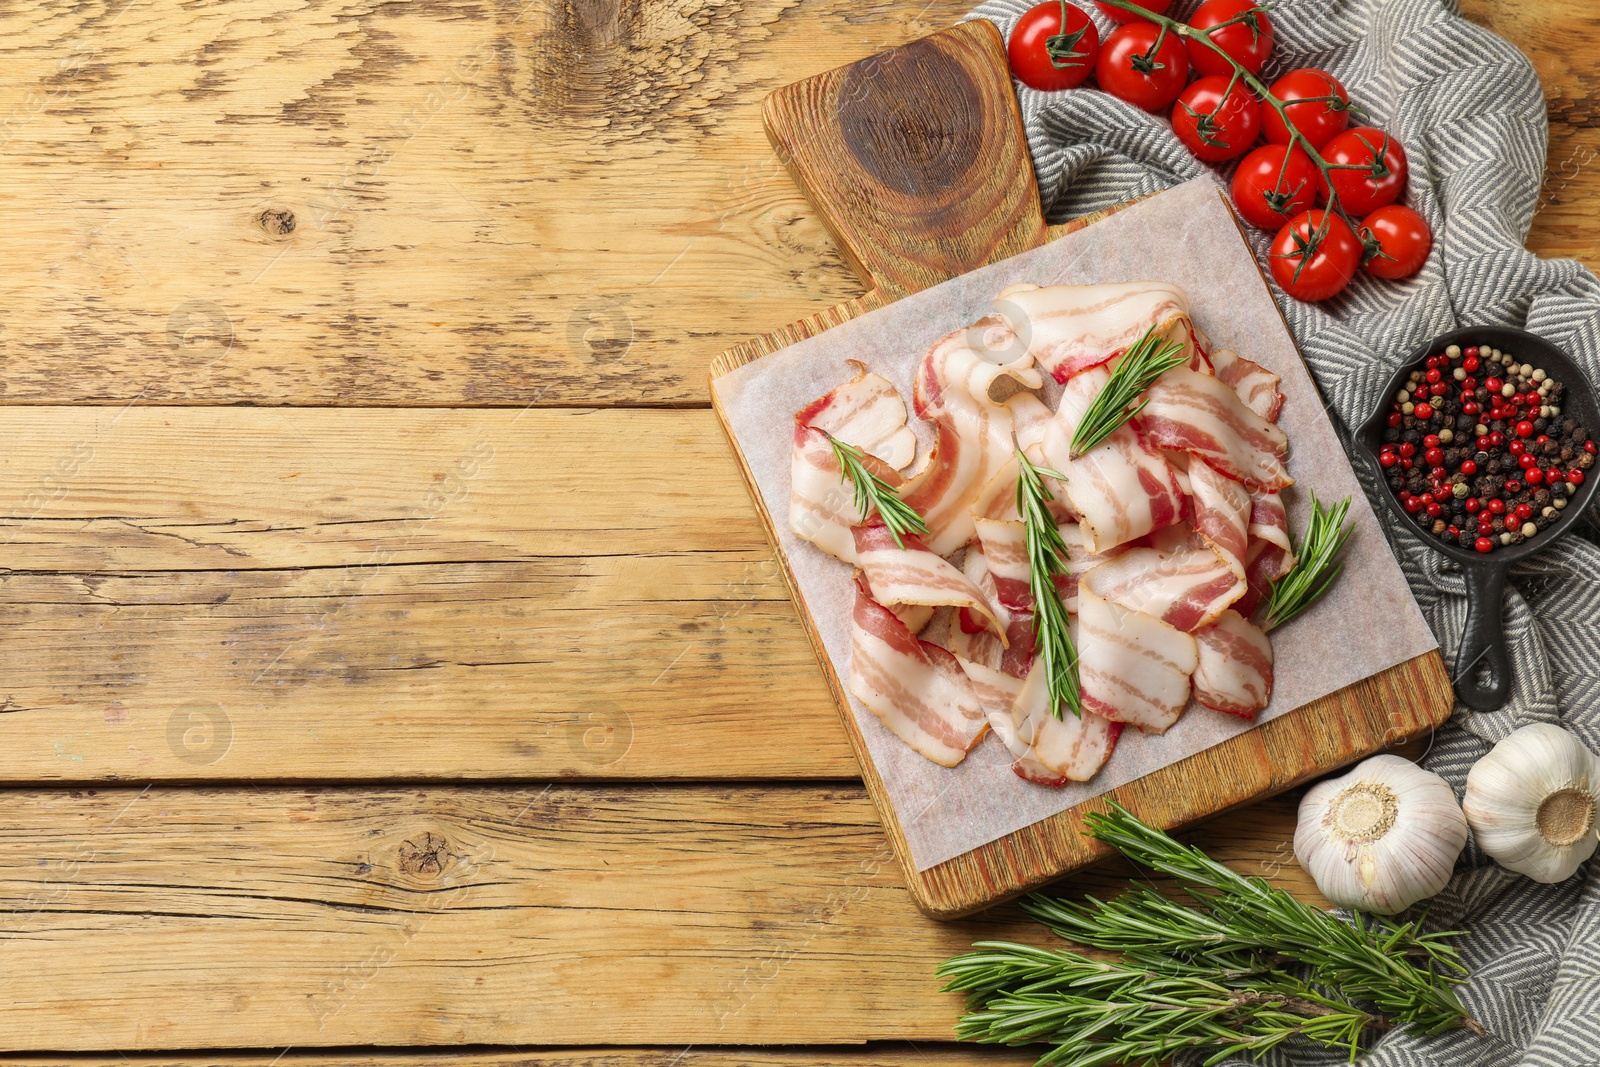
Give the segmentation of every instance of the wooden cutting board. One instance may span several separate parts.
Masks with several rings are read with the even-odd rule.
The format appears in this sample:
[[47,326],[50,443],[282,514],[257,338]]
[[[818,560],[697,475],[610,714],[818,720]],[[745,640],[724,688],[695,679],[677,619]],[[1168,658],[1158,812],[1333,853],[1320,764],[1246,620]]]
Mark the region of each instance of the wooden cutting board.
[[[1044,221],[1000,33],[991,23],[977,19],[779,90],[766,99],[763,115],[769,138],[797,184],[804,190],[868,292],[862,296],[730,349],[712,363],[712,378],[899,298],[1091,224],[1110,212],[1050,228]],[[1446,720],[1453,705],[1451,683],[1439,652],[1431,652],[1384,671],[1190,757],[925,871],[916,871],[900,825],[803,599],[794,598],[837,702],[866,780],[918,905],[933,918],[958,918],[1096,861],[1109,850],[1080,833],[1084,815],[1115,800],[1153,825],[1172,829],[1269,796],[1427,730]],[[794,594],[793,574],[747,466],[744,475]]]

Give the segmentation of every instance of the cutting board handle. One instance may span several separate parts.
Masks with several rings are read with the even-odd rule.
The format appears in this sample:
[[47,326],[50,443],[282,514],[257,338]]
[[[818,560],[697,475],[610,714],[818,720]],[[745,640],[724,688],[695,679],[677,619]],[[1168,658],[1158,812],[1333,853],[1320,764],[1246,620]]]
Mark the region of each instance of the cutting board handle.
[[884,299],[892,300],[1042,244],[1047,234],[1002,36],[991,22],[978,18],[858,62],[785,87],[766,97],[763,124],[777,153],[821,217],[855,274]]

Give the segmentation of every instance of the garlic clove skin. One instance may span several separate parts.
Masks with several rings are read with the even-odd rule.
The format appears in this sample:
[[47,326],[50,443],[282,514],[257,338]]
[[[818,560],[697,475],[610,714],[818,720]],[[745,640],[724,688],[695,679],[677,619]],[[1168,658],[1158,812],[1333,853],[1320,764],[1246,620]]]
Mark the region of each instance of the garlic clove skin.
[[1468,838],[1468,825],[1451,787],[1441,777],[1398,756],[1386,754],[1370,758],[1342,777],[1321,782],[1308,791],[1300,805],[1294,845],[1297,858],[1327,899],[1338,906],[1384,915],[1393,915],[1444,889]]
[[1596,797],[1600,789],[1600,760],[1569,732],[1552,724],[1533,724],[1520,728],[1498,743],[1469,770],[1464,803],[1465,814],[1483,851],[1503,866],[1544,884],[1564,881],[1595,852],[1600,839],[1597,833]]

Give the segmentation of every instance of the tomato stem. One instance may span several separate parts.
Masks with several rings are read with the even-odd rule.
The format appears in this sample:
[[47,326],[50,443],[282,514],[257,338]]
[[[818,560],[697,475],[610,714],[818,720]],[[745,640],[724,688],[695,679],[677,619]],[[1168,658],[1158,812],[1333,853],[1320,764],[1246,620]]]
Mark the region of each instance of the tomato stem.
[[[1327,193],[1327,209],[1341,218],[1355,230],[1356,225],[1345,210],[1331,181],[1331,172],[1335,168],[1302,134],[1287,112],[1290,103],[1327,102],[1331,110],[1345,110],[1354,107],[1334,94],[1327,97],[1309,97],[1287,102],[1273,95],[1260,80],[1210,37],[1211,32],[1256,13],[1246,12],[1207,30],[1201,30],[1149,10],[1129,0],[1100,0],[1104,5],[1121,9],[1157,25],[1161,32],[1154,47],[1159,46],[1167,33],[1203,44],[1225,60],[1252,91],[1277,112],[1290,135],[1286,148],[1284,167],[1296,146],[1300,146],[1322,176]],[[1317,245],[1327,231],[1328,217],[1326,212],[1316,238]],[[1285,171],[1281,167],[1279,181],[1281,185]],[[1291,194],[1283,202],[1289,202]]]

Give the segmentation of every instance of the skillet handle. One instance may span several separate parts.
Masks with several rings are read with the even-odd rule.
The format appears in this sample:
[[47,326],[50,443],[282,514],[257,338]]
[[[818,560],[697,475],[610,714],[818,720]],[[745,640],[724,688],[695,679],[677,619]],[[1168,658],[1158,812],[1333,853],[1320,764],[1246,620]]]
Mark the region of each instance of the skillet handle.
[[[1506,565],[1479,565],[1464,567],[1468,604],[1467,619],[1454,671],[1454,685],[1459,701],[1475,711],[1494,711],[1503,706],[1511,689],[1511,674],[1503,623],[1503,595],[1507,571]],[[1480,665],[1488,666],[1488,682],[1483,686],[1478,683]]]

